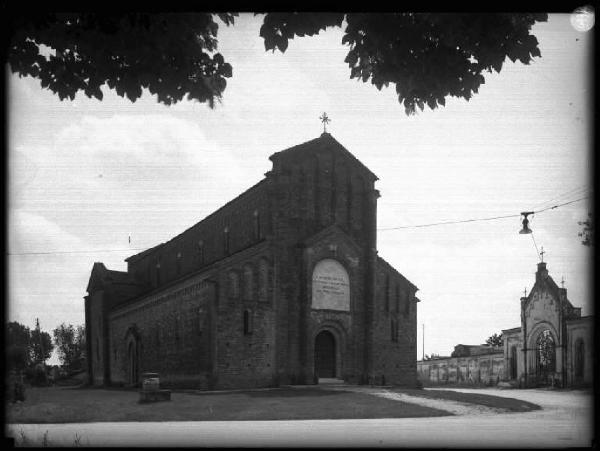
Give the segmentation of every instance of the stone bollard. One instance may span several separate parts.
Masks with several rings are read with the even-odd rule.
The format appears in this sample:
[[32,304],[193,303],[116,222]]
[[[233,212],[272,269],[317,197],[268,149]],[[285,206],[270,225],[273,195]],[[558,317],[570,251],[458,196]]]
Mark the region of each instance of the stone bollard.
[[149,392],[150,391],[159,391],[159,377],[158,373],[143,373],[142,376],[142,390]]
[[158,373],[142,373],[142,390],[138,393],[140,393],[139,403],[163,401],[167,401],[171,399],[171,391],[169,390],[160,389],[160,386]]

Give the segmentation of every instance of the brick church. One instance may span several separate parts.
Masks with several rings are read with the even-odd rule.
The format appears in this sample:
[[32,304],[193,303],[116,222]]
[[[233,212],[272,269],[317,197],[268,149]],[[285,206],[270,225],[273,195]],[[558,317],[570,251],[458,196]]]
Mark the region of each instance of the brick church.
[[109,270],[100,262],[93,264],[85,298],[89,382],[98,385],[137,385],[143,372],[158,372],[163,386],[205,389],[258,387],[318,383],[320,378],[337,378],[352,383],[379,383],[414,386],[416,382],[416,286],[378,255],[376,243],[377,201],[380,192],[375,188],[376,176],[327,132],[320,137],[271,155],[272,167],[258,183],[173,239],[127,258],[127,272]]

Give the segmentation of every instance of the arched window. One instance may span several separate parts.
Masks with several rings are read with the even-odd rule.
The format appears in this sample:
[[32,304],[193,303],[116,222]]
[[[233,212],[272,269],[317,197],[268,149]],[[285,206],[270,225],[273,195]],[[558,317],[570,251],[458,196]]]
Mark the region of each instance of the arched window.
[[225,227],[223,231],[223,238],[224,252],[227,256],[230,252],[230,243],[229,228]]
[[353,190],[350,172],[347,179],[346,200],[346,218],[347,226],[350,227],[352,226],[352,210],[353,194]]
[[244,300],[250,300],[254,299],[254,269],[250,264],[246,264],[243,269],[243,296]]
[[249,310],[244,310],[243,315],[243,325],[244,335],[248,335],[252,334],[252,312]]
[[390,337],[392,342],[397,342],[398,340],[398,328],[397,321],[393,319],[391,319],[390,322],[390,329],[391,337]]
[[268,296],[269,290],[269,264],[267,260],[263,258],[259,261],[258,282],[258,295],[259,301],[264,302],[268,302],[269,298]]
[[155,269],[156,277],[156,283],[157,287],[161,283],[160,276],[161,264],[160,260],[160,256],[159,256],[156,261]]
[[177,274],[180,274],[182,269],[182,252],[180,251],[178,251],[176,255],[176,266]]
[[320,170],[320,164],[319,159],[316,154],[314,157],[314,167],[313,194],[314,216],[317,224],[321,222],[321,216],[320,199],[321,195]]
[[198,259],[199,265],[203,265],[204,263],[204,244],[203,240],[199,240],[198,243],[197,251],[198,253]]
[[584,351],[585,353],[584,342],[582,338],[578,338],[575,343],[574,363],[575,377],[577,379],[582,379],[584,375]]
[[261,239],[260,219],[260,215],[258,210],[254,210],[253,215],[254,235],[254,239],[257,241]]
[[389,314],[390,306],[390,278],[388,274],[386,274],[385,279],[385,291],[384,296],[385,308],[385,312]]
[[228,274],[228,294],[230,298],[238,298],[239,296],[239,278],[238,274],[234,271],[230,271]]

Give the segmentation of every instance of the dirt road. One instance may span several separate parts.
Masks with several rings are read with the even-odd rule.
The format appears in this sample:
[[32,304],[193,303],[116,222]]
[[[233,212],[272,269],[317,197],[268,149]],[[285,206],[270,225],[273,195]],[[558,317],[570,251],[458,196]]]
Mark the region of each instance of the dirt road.
[[593,396],[590,392],[576,391],[516,390],[482,389],[478,390],[460,390],[522,399],[542,406],[542,410],[520,413],[479,414],[475,411],[447,417],[359,420],[250,421],[223,422],[99,423],[41,424],[7,425],[7,434],[20,440],[21,432],[29,439],[29,444],[43,444],[44,434],[50,446],[72,446],[75,442],[83,446],[187,446],[272,447],[297,446],[374,447],[378,446],[415,447],[542,447],[547,448],[586,447],[591,445],[594,432],[592,425],[593,411]]

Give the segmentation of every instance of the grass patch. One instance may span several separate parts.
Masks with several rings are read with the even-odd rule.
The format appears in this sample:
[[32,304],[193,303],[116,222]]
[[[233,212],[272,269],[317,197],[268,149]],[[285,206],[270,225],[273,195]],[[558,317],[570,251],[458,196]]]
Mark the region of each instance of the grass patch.
[[125,421],[220,421],[247,420],[355,419],[396,418],[446,416],[451,414],[445,411],[377,397],[368,394],[316,388],[283,388],[270,390],[212,393],[172,393],[171,401],[143,404],[138,404],[139,394],[134,390],[47,387],[47,388],[28,388],[26,402],[7,405],[6,418],[8,423],[51,423]]
[[410,389],[392,390],[409,395],[432,399],[443,399],[480,405],[492,408],[498,408],[505,409],[512,412],[524,412],[542,409],[539,405],[522,400],[485,394],[460,392],[449,390],[432,390]]

